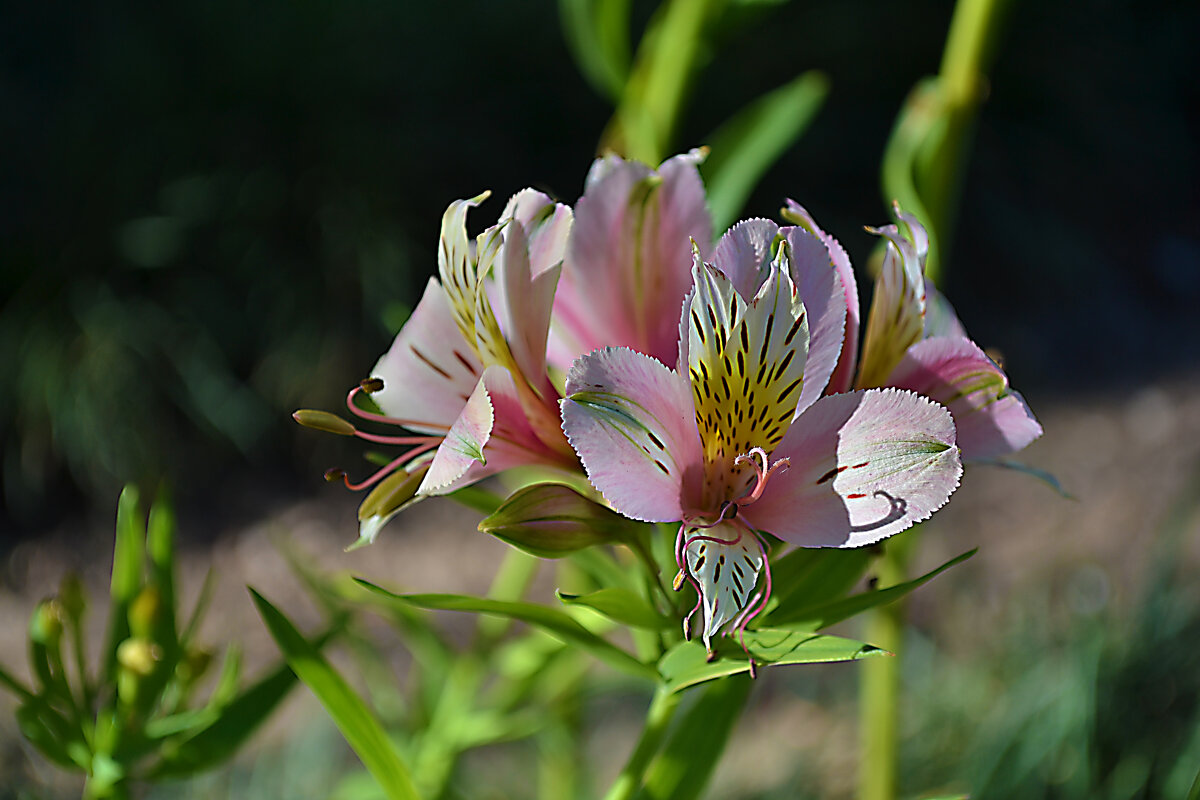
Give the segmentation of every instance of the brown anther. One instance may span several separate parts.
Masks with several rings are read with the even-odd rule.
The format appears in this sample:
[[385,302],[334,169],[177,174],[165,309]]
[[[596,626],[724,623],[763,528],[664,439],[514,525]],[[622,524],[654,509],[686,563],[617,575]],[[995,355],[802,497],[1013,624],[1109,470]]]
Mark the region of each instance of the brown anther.
[[685,580],[685,574],[683,570],[680,570],[674,578],[672,586],[674,591],[680,591]]
[[383,380],[377,377],[372,377],[360,381],[360,388],[365,392],[369,394],[375,393],[383,390],[384,386]]
[[718,656],[715,650],[710,648],[707,650],[706,661],[710,663],[716,660]]
[[753,659],[749,659],[749,674],[752,679],[756,679],[757,675],[756,667],[756,663]]
[[346,475],[345,471],[339,468],[334,467],[325,471],[324,478],[327,482],[333,482],[345,479]]

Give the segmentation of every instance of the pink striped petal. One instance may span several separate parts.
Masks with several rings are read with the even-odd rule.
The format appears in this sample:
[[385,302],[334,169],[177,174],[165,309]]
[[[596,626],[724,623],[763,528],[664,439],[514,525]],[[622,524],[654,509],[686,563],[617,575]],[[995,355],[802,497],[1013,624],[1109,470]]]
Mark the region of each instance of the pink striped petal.
[[933,399],[949,408],[955,420],[958,441],[964,460],[989,459],[1019,451],[1042,434],[1042,429],[1020,394],[1011,389],[1006,375],[978,346],[964,338],[936,337],[924,340],[911,347],[888,380],[889,385],[910,389]]
[[836,368],[831,376],[827,389],[828,393],[845,392],[851,388],[857,363],[860,319],[860,310],[856,280],[850,260],[845,250],[836,239],[822,230],[805,208],[789,198],[783,213],[785,218],[796,223],[816,236],[826,247],[839,279],[839,283],[844,295],[845,318],[844,341]]
[[677,521],[691,508],[702,468],[700,441],[688,381],[653,358],[625,348],[602,348],[578,359],[567,378],[567,395],[562,404],[563,429],[584,465],[591,482],[619,512],[642,521]]
[[486,465],[484,450],[491,436],[494,419],[493,407],[487,393],[485,377],[481,377],[461,412],[437,450],[429,469],[418,491],[419,495],[430,495],[443,494],[464,483],[463,478],[475,463]]
[[386,415],[415,423],[407,427],[422,432],[442,433],[454,422],[482,374],[482,367],[471,348],[463,339],[452,315],[445,294],[436,279],[431,278],[421,300],[389,350],[376,364],[371,374],[384,380],[384,389],[371,396]]
[[880,540],[925,519],[945,503],[958,484],[961,468],[953,421],[947,409],[913,393],[890,388],[822,397],[794,422],[772,459],[789,458],[789,468],[772,475],[760,500],[744,508],[743,517],[750,525],[802,546],[856,547]]
[[676,313],[690,287],[691,244],[694,239],[705,253],[709,252],[713,231],[697,166],[701,156],[695,152],[668,160],[656,172],[641,164],[609,157],[596,163],[584,194],[576,205],[574,226],[555,303],[550,362],[564,369],[574,357],[603,346],[627,346],[668,363],[675,363],[677,344]]
[[547,195],[532,189],[524,189],[511,197],[500,219],[512,219],[520,223],[527,237],[532,274],[536,276],[560,264],[564,258],[574,216],[568,206],[553,201]]
[[503,253],[496,266],[496,276],[503,302],[494,304],[501,315],[501,325],[517,370],[537,393],[543,394],[551,390],[546,375],[546,345],[553,302],[561,267],[557,264],[536,274],[531,267],[530,245],[525,228],[513,219],[505,228]]

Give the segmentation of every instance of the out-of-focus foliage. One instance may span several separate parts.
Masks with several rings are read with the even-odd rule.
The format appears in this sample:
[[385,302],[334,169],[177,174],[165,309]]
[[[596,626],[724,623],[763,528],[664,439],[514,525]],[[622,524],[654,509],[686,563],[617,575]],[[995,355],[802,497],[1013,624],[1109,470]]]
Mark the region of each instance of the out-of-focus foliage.
[[[16,717],[21,734],[44,757],[59,768],[85,776],[84,800],[127,799],[134,785],[188,776],[213,768],[231,757],[274,710],[296,682],[291,670],[281,663],[248,687],[240,688],[240,650],[228,649],[215,684],[201,703],[194,696],[214,661],[214,653],[196,643],[195,636],[211,595],[210,583],[185,621],[177,607],[174,512],[161,497],[145,520],[134,487],[125,488],[118,505],[107,634],[97,665],[90,665],[86,645],[87,598],[78,578],[66,577],[58,595],[38,604],[29,627],[29,652],[33,682],[27,685],[0,666],[0,685],[19,699]],[[330,630],[304,645],[316,653],[342,622],[334,621]]]
[[[330,407],[382,350],[433,267],[436,225],[447,200],[491,187],[502,197],[530,182],[572,199],[611,107],[572,65],[553,4],[319,3],[216,4],[188,0],[164,5],[93,8],[54,2],[10,8],[0,32],[0,133],[8,148],[0,166],[0,420],[5,522],[35,529],[52,520],[65,499],[107,498],[127,479],[173,473],[184,507],[253,471],[297,479],[292,464],[308,464],[313,477],[335,457],[288,425],[284,414],[301,405]],[[961,206],[955,249],[970,248],[947,287],[977,340],[1003,341],[1015,384],[1107,379],[1113,362],[1156,371],[1200,351],[1197,328],[1181,322],[1200,299],[1200,238],[1189,221],[1198,177],[1196,51],[1185,33],[1197,25],[1197,8],[1156,2],[1106,4],[1081,17],[1066,4],[1048,4],[1014,13],[992,74]],[[902,7],[868,0],[818,4],[729,3],[698,66],[674,138],[681,147],[705,144],[716,123],[805,70],[820,69],[831,85],[820,116],[750,194],[748,212],[770,216],[787,195],[806,203],[831,229],[849,231],[880,213],[872,188],[891,123],[915,79],[935,72],[946,31],[928,20],[949,18],[949,0],[927,0]],[[641,0],[629,6],[630,41],[638,41],[657,3]],[[853,255],[873,245],[864,233],[842,241]],[[1095,326],[1117,309],[1123,324]]]

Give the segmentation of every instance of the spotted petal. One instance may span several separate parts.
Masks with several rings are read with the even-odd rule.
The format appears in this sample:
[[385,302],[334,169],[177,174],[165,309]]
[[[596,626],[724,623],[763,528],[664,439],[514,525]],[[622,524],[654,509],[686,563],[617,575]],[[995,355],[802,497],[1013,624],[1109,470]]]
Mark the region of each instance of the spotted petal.
[[577,359],[569,374],[562,408],[563,430],[582,461],[591,482],[617,510],[631,518],[647,521],[675,521],[681,519],[693,504],[690,497],[701,470],[700,443],[687,381],[651,357],[624,348],[604,348]]
[[707,650],[712,651],[711,637],[718,634],[723,626],[736,621],[762,598],[753,593],[765,560],[763,551],[753,534],[741,527],[728,522],[708,529],[685,528],[684,552],[688,572],[698,584],[703,608],[703,628],[702,637]]
[[756,297],[748,304],[721,272],[702,262],[697,252],[693,269],[695,288],[689,307],[688,367],[706,462],[706,502],[723,501],[735,474],[734,458],[758,446],[770,451],[779,443],[792,419],[802,387],[808,344],[807,314],[786,270],[786,262],[777,258]]
[[966,460],[989,459],[1019,451],[1042,434],[1042,429],[1021,396],[1009,387],[1007,376],[979,347],[965,338],[936,337],[924,340],[911,347],[888,380],[889,385],[906,388],[927,396],[948,407],[954,418],[959,445]]
[[445,294],[436,279],[430,279],[421,300],[389,350],[375,366],[371,374],[384,380],[384,389],[372,396],[386,415],[412,422],[407,426],[419,432],[442,433],[453,423],[474,389],[482,372],[482,367],[471,348],[463,340],[453,318]]
[[677,343],[675,313],[690,287],[691,241],[696,241],[707,255],[713,233],[697,165],[703,155],[695,151],[670,159],[655,172],[645,165],[609,156],[595,163],[585,192],[576,205],[574,226],[555,305],[555,323],[552,329],[551,363],[566,369],[576,356],[604,346],[626,346],[670,364],[675,363]]
[[798,545],[854,547],[878,541],[925,519],[944,504],[958,484],[961,468],[952,417],[944,407],[913,393],[889,388],[823,397],[795,420],[773,457],[790,459],[789,468],[772,475],[760,500],[744,509],[743,518],[751,525]]

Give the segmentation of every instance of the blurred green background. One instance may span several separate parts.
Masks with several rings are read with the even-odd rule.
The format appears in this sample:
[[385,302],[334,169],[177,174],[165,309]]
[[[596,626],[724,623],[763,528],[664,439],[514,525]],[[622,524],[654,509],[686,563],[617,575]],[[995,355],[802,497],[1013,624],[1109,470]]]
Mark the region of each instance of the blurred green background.
[[[4,530],[32,533],[91,507],[107,512],[122,481],[171,479],[184,509],[249,514],[265,497],[308,494],[330,455],[286,418],[296,406],[328,407],[373,364],[433,269],[439,215],[449,201],[490,187],[501,198],[529,183],[573,202],[611,108],[583,82],[566,51],[554,3],[269,2],[253,4],[186,0],[167,4],[9,4],[0,34],[0,339]],[[980,122],[946,287],[977,340],[1001,346],[1022,391],[1127,384],[1196,361],[1199,328],[1187,319],[1200,300],[1200,172],[1195,144],[1200,128],[1197,6],[1174,3],[1094,3],[1013,3]],[[863,265],[870,243],[860,227],[887,219],[876,188],[879,160],[893,118],[912,83],[936,70],[952,3],[802,2],[732,2],[679,137],[681,149],[695,145],[742,104],[810,67],[826,71],[832,90],[813,126],[753,194],[745,215],[772,215],[787,195],[804,202]],[[633,3],[633,28],[643,25],[653,4]]]
[[[83,4],[5,4],[0,31],[0,187],[0,556],[54,529],[62,541],[109,520],[122,483],[172,484],[185,535],[201,541],[323,492],[322,469],[350,458],[342,443],[298,429],[288,417],[297,406],[333,408],[386,348],[434,268],[438,221],[448,201],[492,188],[493,203],[530,184],[574,203],[612,107],[581,78],[564,44],[555,2],[200,2]],[[1184,569],[1196,561],[1194,396],[1200,346],[1200,7],[1193,3],[1012,2],[977,129],[944,287],[975,339],[1002,352],[1010,375],[1049,431],[1026,460],[1058,472],[1081,501],[1073,505],[1006,477],[969,480],[963,491],[965,545],[985,541],[982,557],[942,579],[961,605],[916,606],[906,668],[905,788],[990,786],[988,797],[1167,797],[1200,769],[1200,600]],[[861,272],[874,242],[860,227],[888,219],[878,187],[880,157],[896,114],[913,83],[938,69],[952,2],[731,0],[678,138],[680,150],[695,146],[745,102],[813,67],[827,73],[831,92],[813,125],[757,188],[742,216],[773,216],[785,197],[798,199],[845,245]],[[771,679],[748,727],[757,731],[781,696],[836,745],[841,728],[821,710],[849,704],[852,674],[821,669]],[[779,789],[756,788],[727,774],[714,797],[840,797],[836,755],[816,744],[773,773]],[[315,729],[278,756],[283,773],[328,751],[328,729]],[[1008,529],[1047,532],[1045,553],[1005,550]],[[655,4],[633,2],[633,29],[642,29]],[[241,779],[218,777],[218,797]]]

